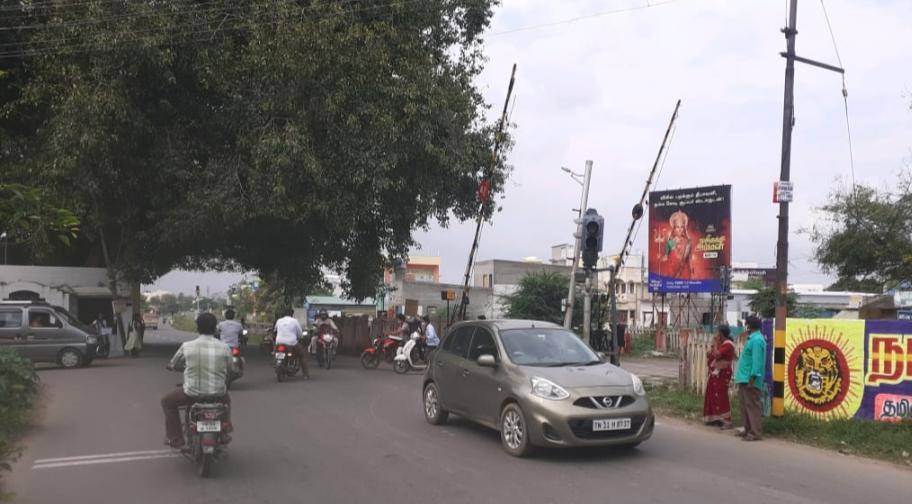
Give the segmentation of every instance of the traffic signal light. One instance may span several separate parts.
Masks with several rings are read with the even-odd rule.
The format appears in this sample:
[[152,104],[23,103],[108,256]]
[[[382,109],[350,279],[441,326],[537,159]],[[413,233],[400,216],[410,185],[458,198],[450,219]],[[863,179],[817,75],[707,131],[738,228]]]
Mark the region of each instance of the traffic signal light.
[[582,256],[585,269],[592,269],[596,268],[599,254],[602,250],[604,219],[598,214],[596,209],[587,209],[582,219]]

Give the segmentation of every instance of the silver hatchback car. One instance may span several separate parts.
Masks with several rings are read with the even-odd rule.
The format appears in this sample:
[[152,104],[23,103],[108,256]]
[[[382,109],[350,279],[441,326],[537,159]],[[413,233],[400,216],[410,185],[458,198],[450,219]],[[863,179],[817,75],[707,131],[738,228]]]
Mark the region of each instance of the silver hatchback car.
[[535,446],[552,447],[600,446],[613,445],[632,447],[648,439],[654,430],[654,416],[641,381],[637,376],[607,362],[583,343],[577,335],[553,323],[522,320],[486,320],[459,323],[453,326],[432,358],[423,380],[423,409],[427,422],[437,425],[444,423],[451,412],[498,430],[505,450],[513,456],[526,456]]

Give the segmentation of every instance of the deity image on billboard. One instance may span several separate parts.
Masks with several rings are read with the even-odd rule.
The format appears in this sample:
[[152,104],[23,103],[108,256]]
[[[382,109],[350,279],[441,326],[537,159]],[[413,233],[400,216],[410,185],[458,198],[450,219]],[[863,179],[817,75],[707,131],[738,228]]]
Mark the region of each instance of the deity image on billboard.
[[721,292],[723,268],[731,266],[730,186],[716,186],[671,191],[657,191],[650,194],[649,205],[649,226],[650,232],[649,255],[649,291],[654,292]]

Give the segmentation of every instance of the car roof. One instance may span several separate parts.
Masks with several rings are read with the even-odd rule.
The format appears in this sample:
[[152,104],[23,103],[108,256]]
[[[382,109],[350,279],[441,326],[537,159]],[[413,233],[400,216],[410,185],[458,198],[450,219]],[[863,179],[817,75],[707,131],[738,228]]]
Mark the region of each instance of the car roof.
[[472,320],[460,322],[457,325],[478,325],[497,329],[498,331],[502,330],[536,328],[550,328],[559,329],[563,328],[562,326],[551,322],[543,321],[520,319],[494,319],[490,320]]

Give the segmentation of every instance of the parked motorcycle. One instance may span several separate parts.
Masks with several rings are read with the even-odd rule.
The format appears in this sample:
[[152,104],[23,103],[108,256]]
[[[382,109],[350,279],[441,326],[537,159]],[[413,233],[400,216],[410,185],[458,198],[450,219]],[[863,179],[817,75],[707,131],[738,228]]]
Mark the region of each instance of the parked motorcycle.
[[427,368],[427,362],[423,361],[420,345],[421,336],[417,331],[412,333],[408,342],[403,346],[398,348],[394,361],[393,368],[396,373],[404,374],[412,370],[423,370]]
[[366,369],[372,369],[377,368],[382,359],[391,364],[392,364],[396,355],[397,350],[401,345],[402,339],[397,336],[385,336],[375,338],[370,347],[366,348],[361,355],[361,360],[362,366]]
[[284,382],[288,377],[292,377],[300,370],[301,366],[294,348],[283,344],[277,344],[274,350],[273,359],[276,376],[278,382]]
[[232,359],[232,366],[229,372],[227,383],[227,387],[230,389],[233,382],[242,377],[244,373],[244,369],[246,362],[240,351],[240,348],[236,347],[231,347]]
[[183,428],[185,443],[182,453],[195,463],[197,474],[202,478],[210,477],[212,464],[222,456],[231,438],[226,433],[229,405],[219,401],[211,402],[198,402],[184,408],[183,423]]
[[316,337],[316,356],[319,366],[327,369],[331,369],[335,356],[338,345],[338,339],[333,330],[328,327],[319,331]]

